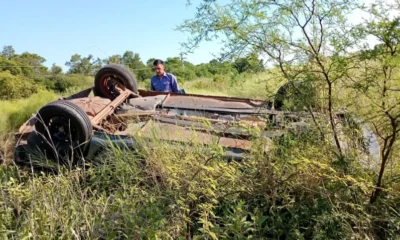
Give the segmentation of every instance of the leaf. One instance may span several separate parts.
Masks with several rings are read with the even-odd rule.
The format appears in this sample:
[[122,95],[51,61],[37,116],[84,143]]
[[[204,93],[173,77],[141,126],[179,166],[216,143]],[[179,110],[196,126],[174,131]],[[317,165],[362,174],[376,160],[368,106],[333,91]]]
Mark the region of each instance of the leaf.
[[257,223],[259,225],[261,225],[269,218],[265,216],[262,216],[258,218]]

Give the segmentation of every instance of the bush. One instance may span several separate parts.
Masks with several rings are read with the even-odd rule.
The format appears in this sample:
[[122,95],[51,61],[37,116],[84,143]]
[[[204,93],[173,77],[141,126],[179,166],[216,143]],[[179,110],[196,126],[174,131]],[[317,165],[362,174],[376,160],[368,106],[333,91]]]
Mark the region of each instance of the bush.
[[82,88],[87,88],[93,86],[93,77],[74,74],[70,74],[68,75],[55,75],[50,77],[45,83],[47,88],[58,92],[64,92],[69,89],[73,88],[84,89]]
[[224,84],[229,84],[230,80],[230,77],[226,75],[220,74],[216,74],[215,76],[214,74],[213,80],[215,83]]
[[153,75],[154,77],[154,72],[150,69],[152,68],[144,68],[146,69],[135,70],[131,70],[135,76],[138,81],[144,81],[149,80]]
[[196,77],[196,75],[194,71],[187,69],[178,69],[178,68],[174,70],[173,73],[176,77],[179,83],[184,83],[185,81],[189,81],[195,79]]
[[11,74],[11,73],[7,71],[5,72],[0,72],[0,100],[8,100],[12,99],[25,98],[35,93],[39,90],[38,86],[35,86],[33,81],[30,79],[26,78],[22,76],[16,76]]
[[23,73],[22,69],[18,63],[14,61],[6,59],[6,58],[0,55],[0,72],[4,71],[8,71],[13,75],[23,75]]
[[[0,206],[0,233],[9,238],[22,238],[31,234],[44,239],[68,239],[72,238],[97,239],[233,239],[372,239],[376,237],[371,224],[373,217],[367,213],[365,202],[369,197],[370,185],[366,179],[342,172],[331,167],[328,163],[336,157],[327,151],[329,147],[320,142],[313,133],[294,138],[287,136],[281,144],[273,144],[269,155],[265,156],[261,150],[266,142],[262,138],[252,141],[251,156],[243,162],[227,161],[222,158],[223,150],[218,146],[210,146],[210,152],[205,153],[202,145],[180,145],[181,148],[173,148],[161,141],[152,141],[153,148],[144,148],[138,152],[121,150],[115,146],[92,163],[90,169],[83,168],[72,171],[60,168],[59,175],[30,176],[11,166],[0,166],[1,183]],[[378,221],[386,221],[382,236],[388,239],[398,233],[398,204],[400,200],[398,194],[388,192],[392,200],[378,206],[381,215]],[[139,142],[144,139],[136,138]]]
[[209,78],[213,77],[213,74],[209,72],[208,67],[207,69],[207,65],[203,64],[196,67],[196,73],[197,77],[209,77]]

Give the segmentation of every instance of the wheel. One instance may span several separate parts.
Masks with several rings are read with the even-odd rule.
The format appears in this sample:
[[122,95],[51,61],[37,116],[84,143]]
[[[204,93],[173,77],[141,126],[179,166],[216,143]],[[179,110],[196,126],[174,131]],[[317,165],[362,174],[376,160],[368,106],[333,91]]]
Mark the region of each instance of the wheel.
[[71,148],[75,149],[78,148],[83,149],[86,144],[91,139],[93,130],[90,120],[86,113],[76,105],[68,101],[59,100],[49,103],[40,109],[37,115],[37,120],[35,124],[36,131],[54,147],[59,148]]
[[316,93],[311,83],[303,81],[298,81],[296,82],[289,82],[280,87],[277,92],[274,99],[274,106],[275,110],[283,110],[286,106],[287,110],[295,111],[302,110],[307,106],[314,108],[316,103],[315,102]]
[[287,88],[287,84],[286,84],[282,86],[278,89],[278,90],[275,96],[274,101],[274,108],[277,110],[282,110],[284,106],[284,101],[286,97]]
[[138,90],[137,80],[129,69],[122,65],[116,64],[109,64],[98,71],[95,77],[94,84],[94,92],[95,96],[98,96],[111,99],[111,100],[118,96],[118,92],[114,89],[116,84],[122,84],[128,89],[137,94]]

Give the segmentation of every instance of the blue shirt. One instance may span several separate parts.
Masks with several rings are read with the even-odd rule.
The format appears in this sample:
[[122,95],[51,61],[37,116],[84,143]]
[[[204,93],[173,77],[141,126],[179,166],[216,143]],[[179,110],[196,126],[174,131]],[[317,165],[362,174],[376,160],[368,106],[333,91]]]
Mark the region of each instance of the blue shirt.
[[153,91],[168,92],[172,92],[179,93],[179,90],[177,80],[175,76],[173,74],[164,72],[164,74],[161,78],[158,76],[157,75],[152,77],[151,80],[151,90]]

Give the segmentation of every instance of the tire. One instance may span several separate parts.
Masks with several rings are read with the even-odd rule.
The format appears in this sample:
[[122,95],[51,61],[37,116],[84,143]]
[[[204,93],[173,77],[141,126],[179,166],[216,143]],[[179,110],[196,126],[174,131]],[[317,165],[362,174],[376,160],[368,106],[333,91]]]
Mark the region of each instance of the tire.
[[315,98],[316,94],[314,88],[310,82],[301,81],[293,82],[293,83],[289,82],[280,87],[277,92],[274,98],[274,109],[280,111],[284,110],[285,102],[288,102],[291,107],[286,110],[295,111],[304,110],[305,106],[311,106],[313,109],[315,106]]
[[286,97],[287,87],[286,83],[285,85],[281,86],[278,90],[275,96],[274,101],[274,106],[275,110],[282,110],[284,106],[284,101]]
[[131,71],[123,65],[115,64],[110,64],[105,66],[98,71],[95,77],[94,84],[94,95],[105,98],[114,99],[118,94],[113,88],[116,82],[123,85],[128,89],[137,94],[138,92],[138,86],[137,81],[135,77]]
[[50,103],[40,109],[37,115],[37,120],[35,124],[36,131],[49,142],[53,144],[56,147],[64,147],[67,145],[74,149],[77,148],[83,149],[86,144],[88,143],[92,136],[93,130],[90,119],[84,111],[76,105],[70,102],[62,100],[58,100]]

